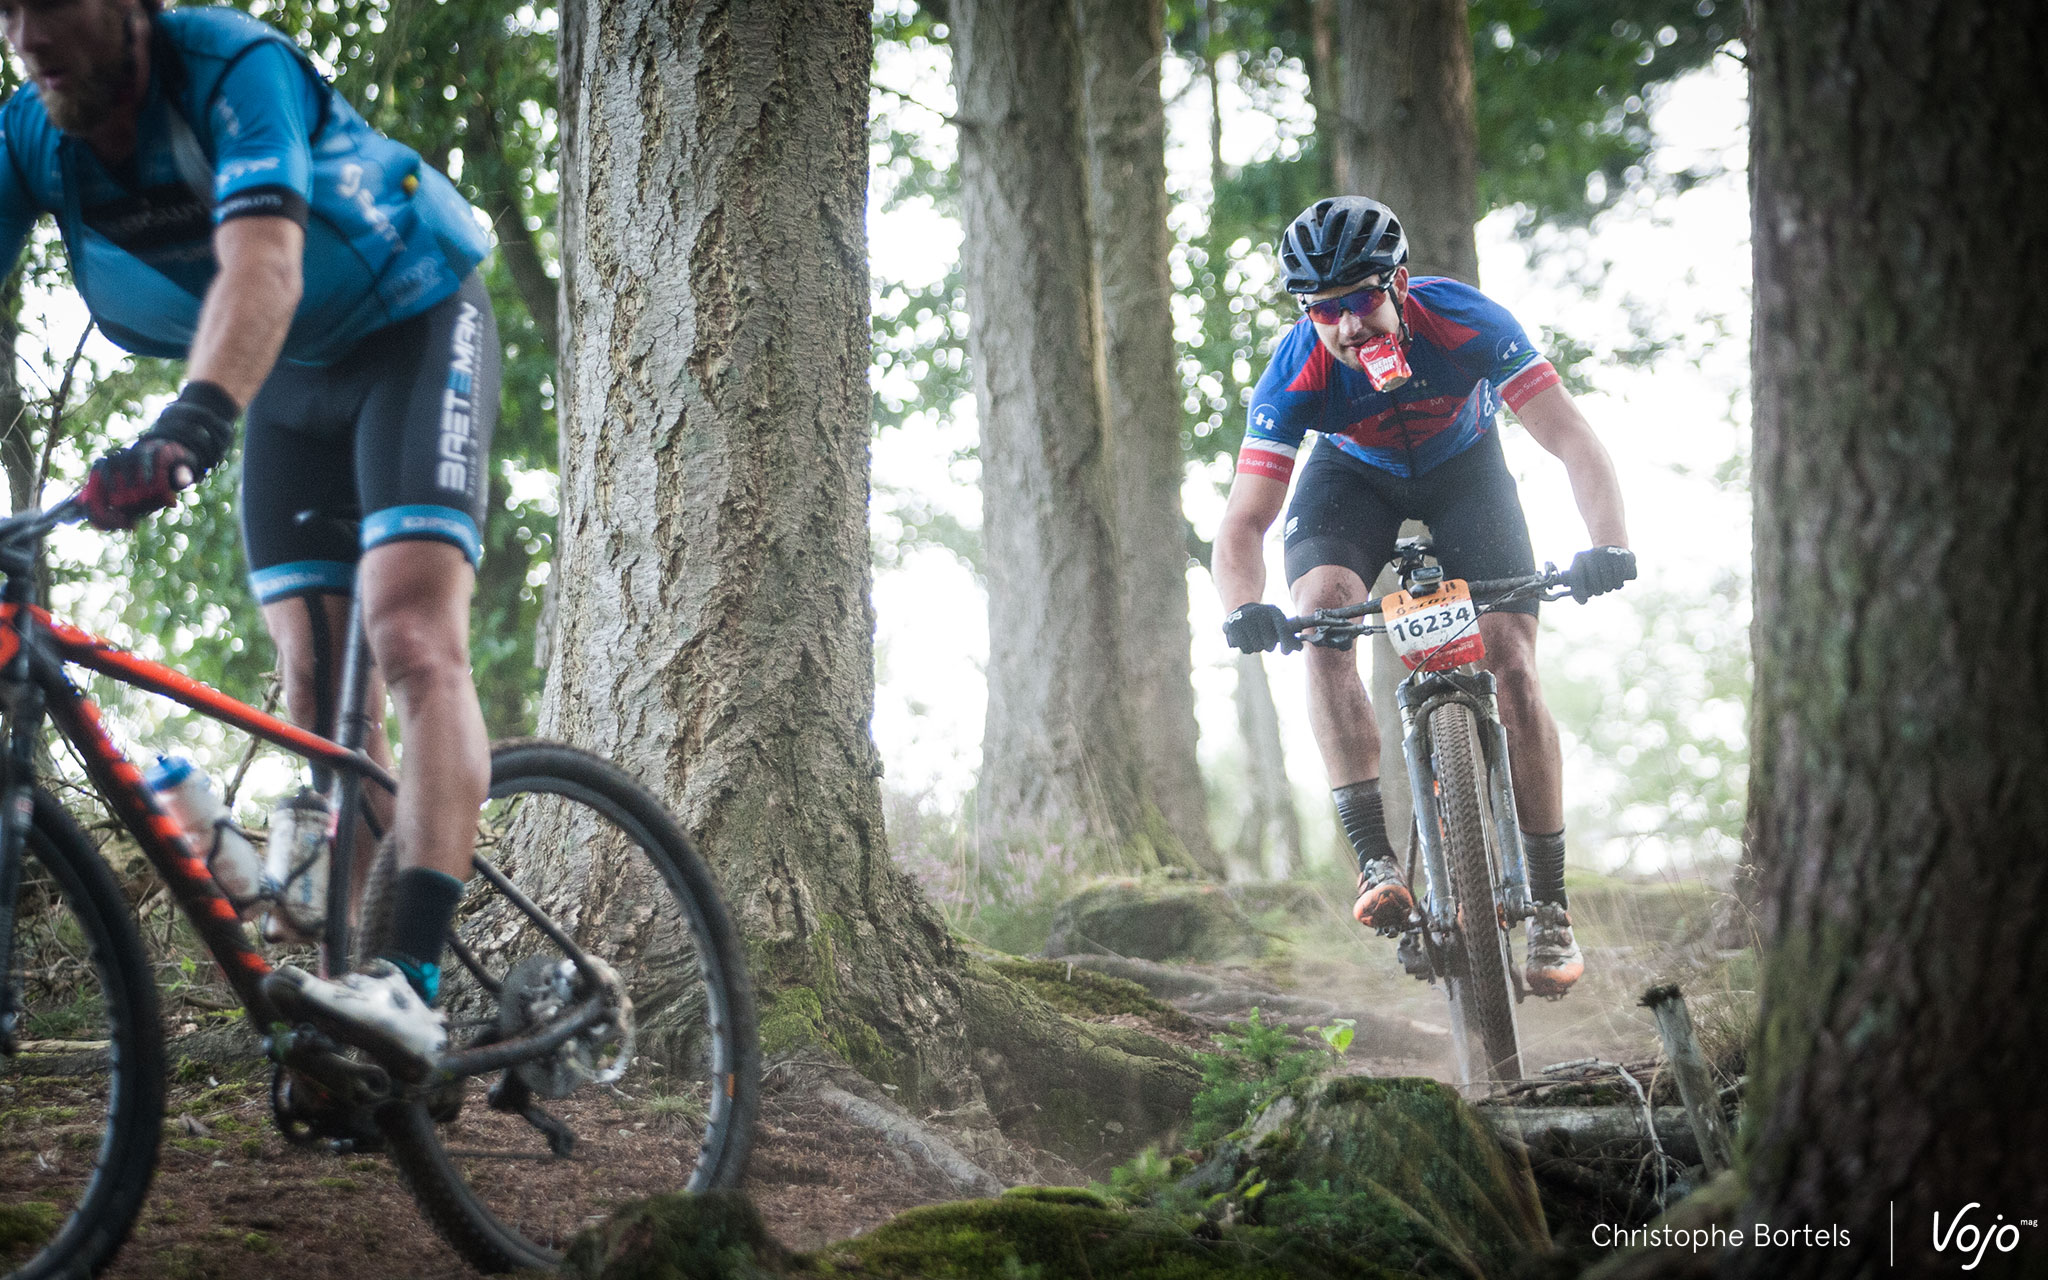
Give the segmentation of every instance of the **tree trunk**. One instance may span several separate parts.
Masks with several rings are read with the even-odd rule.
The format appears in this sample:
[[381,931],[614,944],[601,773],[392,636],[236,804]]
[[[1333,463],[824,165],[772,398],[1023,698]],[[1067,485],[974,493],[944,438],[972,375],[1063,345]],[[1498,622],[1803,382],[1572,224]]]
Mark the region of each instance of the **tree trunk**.
[[21,300],[21,270],[11,270],[0,287],[0,468],[5,471],[11,513],[24,512],[34,500],[40,447],[19,383],[15,346],[19,333],[18,316]]
[[1302,866],[1301,823],[1285,768],[1278,715],[1260,654],[1238,654],[1236,660],[1238,678],[1235,700],[1239,730],[1246,753],[1246,783],[1249,794],[1249,806],[1236,846],[1238,859],[1272,879],[1286,879]]
[[542,710],[542,732],[610,755],[666,797],[716,869],[752,951],[767,1049],[778,1031],[842,1045],[861,1070],[932,1106],[975,1091],[961,1025],[960,957],[942,922],[887,855],[870,731],[873,692],[867,520],[869,403],[865,205],[869,7],[858,0],[768,6],[571,0],[562,12],[562,274],[567,326],[561,370],[562,468],[557,623]]
[[1471,45],[1465,0],[1350,0],[1341,7],[1338,36],[1342,59],[1341,120],[1336,134],[1339,189],[1372,196],[1391,207],[1407,229],[1413,274],[1448,276],[1477,285],[1478,269],[1473,227],[1478,218],[1476,113]]
[[1077,0],[1076,14],[1083,65],[1091,226],[1105,350],[1107,421],[1124,621],[1119,633],[1124,681],[1147,787],[1168,828],[1202,870],[1220,880],[1226,873],[1209,833],[1207,796],[1197,759],[1197,727],[1191,671],[1186,523],[1182,508],[1182,392],[1173,333],[1161,68],[1165,49],[1163,0]]
[[1146,865],[1182,857],[1149,801],[1118,648],[1122,627],[1111,453],[1106,442],[1106,390],[1091,254],[1077,44],[1071,0],[967,0],[953,5],[953,78],[957,85],[964,269],[980,430],[990,632],[987,709],[977,810],[983,838],[1000,845],[1080,846],[1099,865]]
[[[2047,192],[2048,118],[2038,72],[2048,52],[2031,9],[1979,0],[1942,5],[1773,2],[1753,6],[1751,150],[1754,187],[1756,588],[1753,830],[1765,901],[1760,1066],[1751,1079],[1745,1222],[1847,1227],[1845,1248],[1743,1251],[1728,1273],[1802,1277],[1876,1274],[1894,1237],[1900,1274],[1954,1272],[1971,1258],[1933,1249],[1933,1215],[1983,1231],[2037,1217],[2048,1176],[2048,1109],[2039,1104],[2039,1046],[2048,1040],[2048,858],[2048,665],[2048,438],[2040,424],[2048,318],[2034,294],[2048,267],[2037,225]],[[2038,1274],[2047,1240],[2027,1225],[1984,1254],[1978,1274]]]

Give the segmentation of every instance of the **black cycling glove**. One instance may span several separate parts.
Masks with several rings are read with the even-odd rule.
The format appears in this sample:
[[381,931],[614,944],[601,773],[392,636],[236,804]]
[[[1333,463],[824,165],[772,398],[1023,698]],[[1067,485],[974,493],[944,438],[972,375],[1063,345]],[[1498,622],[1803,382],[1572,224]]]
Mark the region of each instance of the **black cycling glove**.
[[1571,595],[1582,604],[1592,597],[1620,589],[1624,583],[1637,577],[1636,559],[1633,552],[1622,547],[1600,546],[1578,553],[1574,558],[1571,569]]
[[1243,653],[1250,654],[1280,648],[1282,652],[1293,652],[1301,648],[1302,641],[1285,627],[1287,615],[1277,607],[1263,603],[1251,603],[1241,607],[1229,615],[1224,624],[1225,641]]
[[225,457],[240,408],[226,391],[210,381],[188,382],[178,398],[165,407],[154,424],[131,445],[105,453],[93,466],[79,498],[91,523],[104,531],[131,529],[137,519],[172,505],[179,490],[197,483]]

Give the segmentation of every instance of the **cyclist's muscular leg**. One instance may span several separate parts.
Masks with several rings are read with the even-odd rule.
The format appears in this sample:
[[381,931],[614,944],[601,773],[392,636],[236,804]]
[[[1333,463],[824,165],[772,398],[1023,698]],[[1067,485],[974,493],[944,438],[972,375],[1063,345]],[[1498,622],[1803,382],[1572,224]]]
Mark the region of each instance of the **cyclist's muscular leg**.
[[[1413,906],[1386,834],[1378,786],[1380,759],[1378,732],[1371,704],[1359,675],[1356,650],[1337,650],[1310,646],[1304,651],[1309,665],[1309,712],[1341,822],[1357,859],[1360,873],[1353,916],[1370,927],[1391,931],[1405,925]],[[1308,570],[1292,583],[1298,612],[1349,605],[1367,597],[1367,586],[1357,573],[1343,566],[1323,565]]]
[[364,553],[358,583],[363,594],[365,630],[373,656],[392,694],[405,747],[395,825],[403,868],[428,868],[462,880],[470,874],[476,819],[489,785],[489,744],[469,666],[468,621],[475,574],[461,550],[442,541],[392,541]]
[[[286,711],[293,723],[332,737],[337,731],[341,670],[351,600],[347,595],[316,593],[273,601],[261,606],[266,626],[277,648]],[[366,825],[358,831],[352,900],[358,898],[375,849],[376,837]],[[392,765],[392,755],[381,712],[374,715],[365,748],[370,757],[388,770]],[[362,792],[378,830],[389,830],[393,815],[392,799],[379,788],[369,787]],[[369,704],[382,709],[384,692],[380,676],[374,668],[370,672]]]

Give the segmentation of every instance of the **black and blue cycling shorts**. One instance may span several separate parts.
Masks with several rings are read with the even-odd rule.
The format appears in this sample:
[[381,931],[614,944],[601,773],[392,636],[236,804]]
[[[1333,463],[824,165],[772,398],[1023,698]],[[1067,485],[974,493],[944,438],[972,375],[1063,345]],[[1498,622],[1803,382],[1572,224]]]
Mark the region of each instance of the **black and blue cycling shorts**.
[[329,366],[278,365],[246,411],[241,512],[252,590],[261,604],[316,592],[350,593],[361,553],[393,541],[438,540],[459,547],[474,567],[479,561],[489,485],[488,452],[498,413],[502,355],[489,296],[474,272],[455,294],[427,311],[368,335]]
[[[1393,555],[1402,521],[1415,518],[1428,526],[1435,556],[1448,577],[1480,582],[1535,573],[1531,542],[1516,482],[1506,467],[1496,428],[1455,456],[1417,477],[1396,476],[1319,440],[1299,476],[1284,524],[1285,569],[1289,585],[1322,564],[1350,568],[1370,587]],[[1519,600],[1497,606],[1500,611],[1534,614],[1539,610],[1535,600]]]

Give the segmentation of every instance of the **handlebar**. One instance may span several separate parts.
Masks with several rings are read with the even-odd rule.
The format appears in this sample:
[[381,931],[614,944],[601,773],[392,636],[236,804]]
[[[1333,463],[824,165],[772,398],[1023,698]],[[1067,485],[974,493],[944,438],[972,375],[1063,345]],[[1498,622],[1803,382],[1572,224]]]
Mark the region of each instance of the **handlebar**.
[[20,513],[0,520],[0,549],[10,550],[19,545],[33,545],[59,525],[75,523],[85,518],[85,508],[75,494],[43,510]]
[[[1385,595],[1352,605],[1316,611],[1307,616],[1286,618],[1283,629],[1297,637],[1302,631],[1315,630],[1319,633],[1306,642],[1331,647],[1359,637],[1383,633],[1385,627],[1354,621],[1362,617],[1383,614]],[[1571,594],[1573,586],[1572,572],[1547,565],[1542,573],[1511,578],[1467,582],[1468,593],[1480,613],[1513,599],[1558,600]]]

